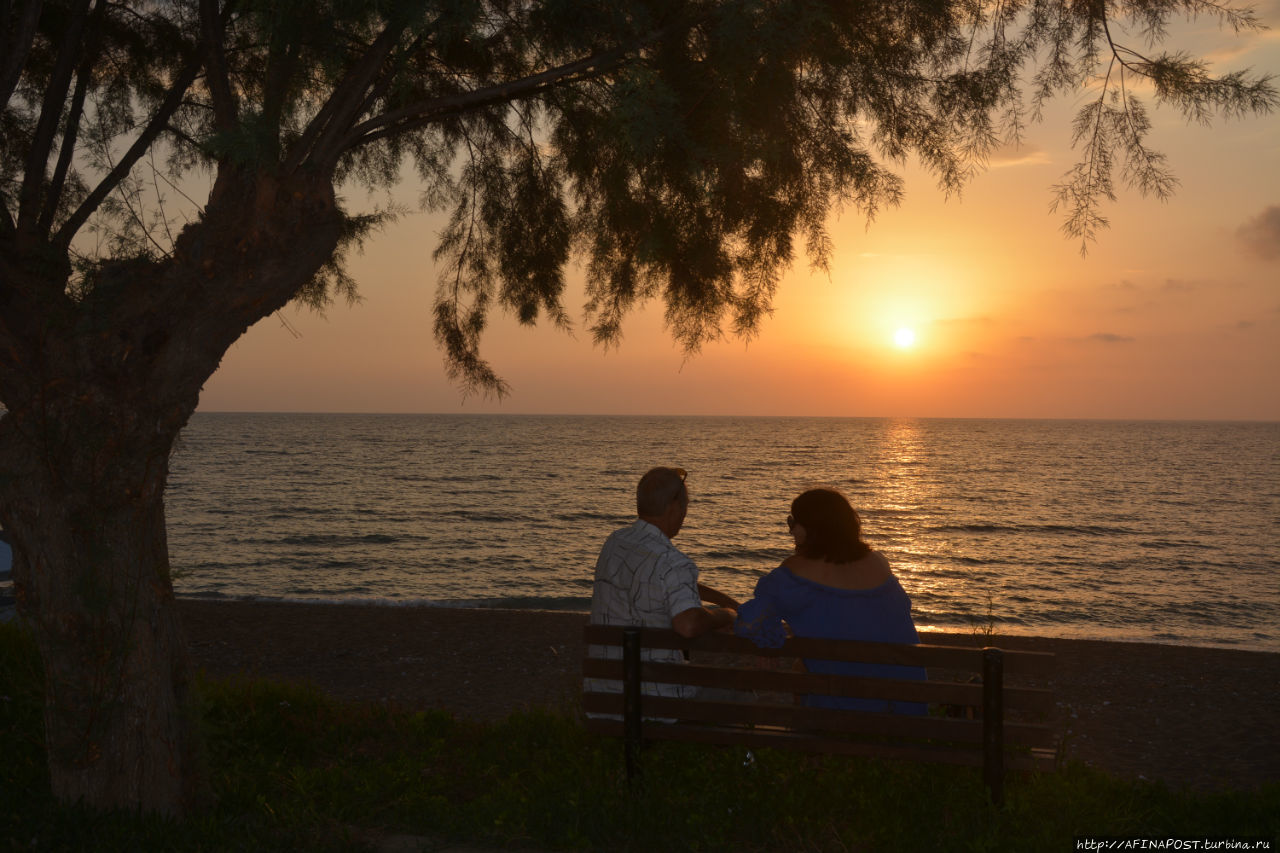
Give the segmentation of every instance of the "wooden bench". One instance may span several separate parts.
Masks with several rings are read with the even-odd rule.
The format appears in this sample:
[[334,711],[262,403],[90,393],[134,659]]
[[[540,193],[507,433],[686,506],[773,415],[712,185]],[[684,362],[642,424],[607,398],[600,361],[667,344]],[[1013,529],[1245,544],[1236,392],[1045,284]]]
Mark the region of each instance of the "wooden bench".
[[[622,693],[584,690],[584,712],[620,716],[619,720],[587,716],[588,730],[624,738],[628,778],[639,772],[639,750],[644,740],[681,740],[755,747],[771,747],[980,766],[994,802],[1002,802],[1005,773],[1011,770],[1052,770],[1056,764],[1058,737],[1047,721],[1055,708],[1050,689],[1004,685],[1006,673],[1019,681],[1044,679],[1053,665],[1053,654],[939,645],[904,645],[791,638],[780,649],[761,649],[745,639],[719,633],[688,640],[671,630],[587,625],[583,677],[623,682]],[[899,680],[818,674],[780,669],[778,658],[804,658],[926,667],[928,680]],[[929,713],[924,716],[809,707],[795,700],[796,693],[928,703]],[[643,695],[643,682],[690,685],[739,691],[739,698],[685,699]],[[641,649],[680,649],[692,658],[687,664],[642,661]],[[616,647],[617,660],[592,656],[592,646]]]

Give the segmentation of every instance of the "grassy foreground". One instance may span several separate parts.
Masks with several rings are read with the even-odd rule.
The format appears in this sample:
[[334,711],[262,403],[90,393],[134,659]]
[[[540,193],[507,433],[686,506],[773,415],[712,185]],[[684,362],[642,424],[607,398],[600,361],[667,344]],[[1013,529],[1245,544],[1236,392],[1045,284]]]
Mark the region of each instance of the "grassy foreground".
[[517,714],[496,725],[457,720],[442,712],[413,713],[333,702],[314,690],[253,680],[203,681],[199,690],[210,781],[217,801],[203,815],[183,822],[93,813],[51,801],[44,760],[39,667],[33,643],[23,630],[0,623],[0,850],[366,850],[397,836],[415,836],[428,851],[449,842],[502,847],[595,850],[767,850],[772,851],[1073,850],[1076,836],[1235,837],[1280,836],[1280,783],[1258,792],[1175,793],[1158,784],[1121,781],[1077,764],[1043,777],[1010,780],[1004,809],[988,806],[977,770],[818,757],[760,750],[751,761],[742,749],[658,743],[645,752],[645,782],[631,789],[624,779],[620,744],[588,735],[571,711]]

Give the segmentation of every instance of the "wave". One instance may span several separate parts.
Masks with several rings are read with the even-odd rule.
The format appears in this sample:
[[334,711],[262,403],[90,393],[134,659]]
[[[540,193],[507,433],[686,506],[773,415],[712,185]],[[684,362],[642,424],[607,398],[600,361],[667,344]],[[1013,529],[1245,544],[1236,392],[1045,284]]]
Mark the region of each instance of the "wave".
[[1145,540],[1137,543],[1137,547],[1154,550],[1188,550],[1192,551],[1199,550],[1211,551],[1216,549],[1209,545],[1191,540]]
[[557,513],[552,517],[556,520],[573,522],[578,521],[600,521],[609,522],[620,526],[627,523],[629,516],[624,516],[612,513],[590,510],[580,510],[580,511]]
[[499,514],[474,510],[456,509],[438,513],[439,518],[456,518],[472,522],[510,524],[529,523],[535,520],[532,516],[514,513],[510,514]]
[[401,474],[392,475],[391,479],[399,482],[420,483],[463,483],[490,482],[504,480],[503,476],[495,474],[472,473],[464,475],[423,475]]
[[392,544],[403,541],[406,537],[383,534],[348,535],[342,534],[306,534],[286,536],[278,540],[266,540],[277,541],[281,544],[307,547],[316,546],[345,547],[358,545],[381,544]]
[[1109,536],[1129,536],[1139,532],[1130,528],[1098,525],[1024,524],[975,523],[971,524],[936,525],[923,528],[928,533],[1010,533],[1014,534],[1043,533],[1070,535]]
[[591,604],[590,596],[515,596],[511,597],[442,601],[433,602],[431,606],[466,608],[493,609],[542,610],[589,612]]
[[697,555],[697,561],[700,566],[709,566],[712,562],[721,561],[735,561],[775,565],[791,553],[791,549],[779,548],[737,548],[728,549],[698,550]]
[[[933,559],[963,566],[982,566],[1001,565],[1008,564],[1009,561],[994,557],[984,557],[980,558],[968,557],[960,555],[949,554],[947,555],[938,555]],[[948,576],[962,577],[966,574],[959,572],[953,572]]]
[[[325,506],[308,506],[296,505],[290,507],[288,511],[278,511],[269,513],[264,516],[267,520],[280,521],[288,521],[300,516],[319,516],[332,517],[334,513],[334,508]],[[226,511],[219,514],[228,514],[239,515],[243,514],[244,509]]]
[[295,594],[279,596],[207,592],[178,595],[179,599],[238,601],[251,601],[340,606],[371,606],[397,608],[413,607],[428,608],[538,610],[589,613],[591,602],[590,596],[519,596],[465,599],[400,598],[349,596],[334,597],[311,591],[300,591]]

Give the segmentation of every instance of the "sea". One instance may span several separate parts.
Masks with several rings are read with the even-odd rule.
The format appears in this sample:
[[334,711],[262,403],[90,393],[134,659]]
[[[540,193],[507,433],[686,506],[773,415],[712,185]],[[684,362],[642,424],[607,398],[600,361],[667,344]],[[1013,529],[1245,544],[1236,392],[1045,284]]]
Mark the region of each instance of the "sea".
[[834,418],[196,413],[173,454],[167,497],[168,544],[179,596],[409,606],[587,610],[596,555],[607,534],[634,519],[635,483],[654,464],[685,467],[692,504],[676,544],[697,563],[703,581],[743,600],[792,549],[785,522],[791,498],[815,484],[839,488],[861,513],[868,543],[886,555],[910,597],[920,630],[1136,641],[1280,651],[1280,423]]

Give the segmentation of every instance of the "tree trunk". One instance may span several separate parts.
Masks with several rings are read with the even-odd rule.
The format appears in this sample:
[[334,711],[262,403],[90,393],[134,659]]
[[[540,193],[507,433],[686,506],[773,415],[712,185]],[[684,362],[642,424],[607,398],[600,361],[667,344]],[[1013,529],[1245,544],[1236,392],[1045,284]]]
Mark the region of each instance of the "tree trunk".
[[172,599],[162,494],[167,471],[168,446],[162,437],[143,452],[132,442],[118,442],[123,432],[98,423],[99,432],[60,449],[59,457],[29,467],[23,484],[24,504],[12,517],[21,551],[14,579],[20,610],[33,628],[42,656],[46,681],[45,728],[53,795],[66,802],[82,801],[100,808],[138,808],[178,816],[195,804],[204,790],[190,697],[185,644]]
[[0,419],[0,520],[13,539],[15,589],[20,614],[33,626],[46,673],[46,738],[53,793],[63,801],[181,816],[202,797],[204,785],[183,637],[173,603],[163,501],[170,451],[225,351],[251,324],[284,306],[333,254],[343,222],[335,205],[330,175],[278,176],[228,167],[220,171],[203,218],[180,235],[171,258],[109,263],[73,298],[67,290],[68,263],[46,247],[0,242],[0,398],[9,410]]

